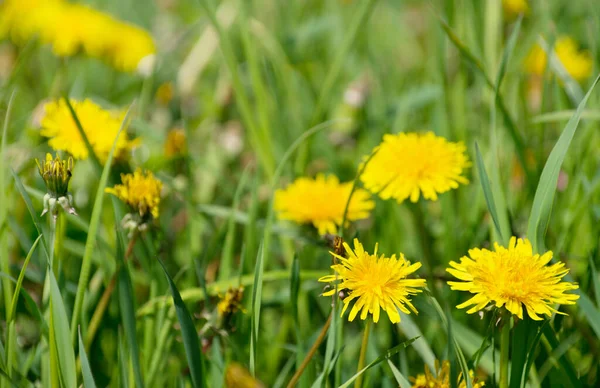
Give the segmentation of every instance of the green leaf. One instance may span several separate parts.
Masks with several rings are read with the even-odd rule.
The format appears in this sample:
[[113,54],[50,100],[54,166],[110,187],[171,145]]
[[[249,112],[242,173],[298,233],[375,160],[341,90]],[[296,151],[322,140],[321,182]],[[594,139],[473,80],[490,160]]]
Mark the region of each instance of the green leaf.
[[387,361],[397,383],[399,384],[400,388],[410,388],[413,386],[412,385],[396,367],[389,358]]
[[64,387],[77,387],[75,355],[69,337],[70,332],[67,314],[57,282],[51,268],[48,268],[48,275],[50,279],[50,302],[51,320],[50,329],[53,333],[53,338],[56,343],[56,347],[61,381]]
[[435,355],[419,328],[410,315],[401,313],[401,321],[397,325],[398,327],[407,338],[421,337],[413,343],[412,346],[421,357],[422,360],[429,366],[430,370],[435,370]]
[[[563,384],[572,387],[579,387],[583,386],[577,377],[577,373],[573,365],[569,359],[568,359],[567,355],[563,353],[558,360],[558,366],[562,380]],[[543,336],[547,339],[550,346],[553,350],[558,348],[560,344],[553,329],[550,325],[543,325]]]
[[485,167],[479,147],[477,143],[475,143],[476,153],[476,162],[479,176],[484,195],[488,209],[492,218],[493,222],[497,232],[502,240],[509,237],[503,235],[498,215],[496,204],[490,183],[488,175],[486,171]]
[[600,284],[599,275],[596,269],[593,258],[594,257],[590,256],[589,261],[589,269],[591,273],[592,283],[592,284],[594,291],[594,296],[596,304],[596,306],[600,306]]
[[579,290],[575,291],[581,296],[577,302],[578,307],[583,312],[587,319],[589,324],[595,333],[598,339],[600,336],[600,310],[596,307],[591,299],[584,293]]
[[534,340],[540,338],[536,334],[540,331],[541,323],[533,320],[528,317],[524,317],[524,319],[519,321],[513,328],[512,338],[510,368],[510,387],[520,387],[524,385],[527,379],[525,372],[527,362],[527,358],[530,353],[536,349],[537,345]]
[[414,341],[419,337],[415,337],[403,342],[400,344],[390,349],[383,354],[378,357],[354,375],[347,381],[338,388],[345,388],[349,386],[361,375],[366,371],[382,362],[387,360],[398,353],[403,349],[407,347]]
[[24,262],[17,281],[9,311],[7,317],[7,323],[9,323],[14,319],[15,315],[17,302],[18,300],[18,296],[21,291],[21,289],[26,270],[33,253],[36,249],[37,245],[42,237],[40,234],[37,239],[36,239],[28,253]]
[[96,247],[96,241],[103,207],[104,197],[104,192],[107,184],[117,142],[128,121],[133,105],[133,103],[126,113],[119,130],[114,140],[107,160],[102,173],[96,194],[90,222],[90,226],[86,240],[85,251],[82,262],[77,290],[71,323],[72,331],[71,339],[74,344],[77,337],[77,326],[80,319],[84,296],[87,289],[91,268],[92,260],[92,256]]
[[96,387],[91,370],[90,366],[81,335],[81,333],[78,329],[79,345],[79,354],[81,362],[81,368],[83,380],[83,384],[84,388],[94,388]]
[[551,212],[560,169],[579,123],[581,115],[590,96],[594,88],[600,79],[600,76],[598,76],[579,105],[576,111],[567,124],[553,149],[550,154],[542,172],[536,191],[528,224],[527,232],[527,236],[532,243],[534,252],[537,252],[544,247],[544,238],[550,219]]
[[263,245],[261,244],[258,253],[255,268],[251,306],[252,311],[251,320],[250,352],[250,360],[249,365],[250,371],[254,377],[255,375],[256,369],[256,357],[259,328],[260,315],[262,300],[263,277],[264,269],[264,262]]
[[192,318],[178,290],[161,259],[157,257],[157,260],[161,266],[169,284],[176,311],[177,316],[181,329],[185,351],[193,386],[196,387],[206,387],[204,368],[204,361],[200,346],[198,335]]

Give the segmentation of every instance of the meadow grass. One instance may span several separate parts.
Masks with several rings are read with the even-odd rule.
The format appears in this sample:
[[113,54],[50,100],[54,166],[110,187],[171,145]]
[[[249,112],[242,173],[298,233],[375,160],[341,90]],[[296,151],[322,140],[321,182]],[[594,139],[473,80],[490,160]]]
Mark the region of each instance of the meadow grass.
[[[600,377],[600,95],[598,83],[600,12],[593,1],[529,1],[526,13],[511,12],[508,6],[519,1],[269,0],[168,0],[155,2],[104,0],[79,2],[149,31],[157,50],[149,68],[144,61],[125,72],[138,44],[112,56],[84,42],[74,53],[59,55],[56,41],[70,34],[85,36],[91,25],[74,20],[53,32],[53,42],[41,32],[27,40],[5,31],[9,0],[0,9],[0,105],[3,116],[0,162],[0,386],[220,387],[419,386],[427,368],[439,386],[566,387],[597,386]],[[344,195],[295,201],[297,209],[341,209],[334,233],[352,246],[356,237],[370,254],[378,243],[378,255],[402,254],[412,263],[423,263],[408,279],[427,279],[410,298],[418,314],[400,312],[400,323],[388,313],[349,321],[356,298],[343,316],[342,307],[361,290],[318,281],[325,276],[346,279],[329,252],[348,255],[330,236],[319,235],[317,222],[295,222],[283,216],[281,192],[303,177],[312,179],[320,173],[333,174],[346,183]],[[457,307],[471,297],[448,286],[456,278],[446,269],[476,248],[493,250],[494,242],[507,248],[512,236],[528,238],[534,253],[554,252],[546,268],[563,262],[570,272],[562,280],[577,285],[578,300],[545,298],[551,313],[536,311],[542,319],[518,318],[510,307],[487,307],[472,315]],[[451,142],[462,142],[469,165],[458,173],[469,181],[440,194],[438,199],[398,200],[381,198],[393,181],[370,195],[368,217],[358,216],[353,201],[368,190],[369,165],[382,155],[384,134],[430,132]],[[67,160],[70,149],[49,144],[44,102],[62,99],[67,109],[58,127],[69,125],[85,157],[76,159],[67,193],[49,193],[75,207],[77,215],[47,204],[47,188],[34,163],[50,152]],[[152,173],[141,178],[134,202],[107,192],[139,167]],[[89,98],[114,115],[91,120],[71,102]],[[116,24],[91,38],[125,40],[137,33]],[[416,159],[433,161],[432,149],[416,149]],[[499,268],[493,277],[502,280],[515,268]],[[138,203],[157,200],[156,214]],[[546,60],[531,60],[535,46]],[[578,46],[569,52],[568,35]]]

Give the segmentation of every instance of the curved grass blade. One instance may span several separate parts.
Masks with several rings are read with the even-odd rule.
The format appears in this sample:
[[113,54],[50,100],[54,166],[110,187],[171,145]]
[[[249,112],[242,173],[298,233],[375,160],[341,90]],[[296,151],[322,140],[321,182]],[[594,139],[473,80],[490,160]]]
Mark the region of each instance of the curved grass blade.
[[263,285],[264,263],[263,246],[261,243],[257,256],[255,267],[253,286],[252,300],[251,304],[252,308],[251,325],[250,352],[250,358],[249,365],[250,371],[253,376],[256,376],[256,354],[259,328],[262,294]]
[[7,315],[7,319],[6,323],[10,323],[14,319],[15,315],[17,302],[19,293],[20,293],[26,270],[33,253],[36,249],[37,245],[42,237],[40,234],[34,242],[26,257],[19,275],[10,306],[10,308]]
[[48,275],[50,278],[50,310],[51,318],[50,329],[52,333],[51,338],[55,341],[59,367],[60,377],[63,386],[68,387],[77,387],[75,355],[69,337],[70,332],[67,314],[57,282],[52,270],[48,267]]
[[420,356],[423,361],[429,366],[430,370],[435,370],[435,355],[431,348],[423,336],[421,331],[409,314],[401,313],[401,321],[397,325],[401,332],[408,338],[421,337],[412,344],[413,347]]
[[79,354],[81,362],[81,368],[83,380],[83,384],[84,388],[96,388],[96,387],[91,370],[89,362],[82,339],[80,330],[78,330],[79,344]]
[[86,241],[85,247],[85,251],[82,262],[77,290],[71,323],[72,332],[71,339],[74,345],[77,335],[77,328],[81,313],[83,302],[83,298],[87,288],[91,269],[92,259],[92,255],[96,246],[96,242],[104,200],[104,192],[108,181],[117,142],[121,133],[124,129],[128,120],[134,104],[132,104],[126,113],[120,128],[115,138],[101,176],[96,195],[90,221],[90,227]]
[[[558,366],[563,383],[567,383],[571,387],[579,387],[583,386],[577,377],[577,373],[572,363],[568,358],[567,354],[562,353],[558,359]],[[544,325],[542,330],[544,336],[548,341],[550,345],[553,350],[557,349],[560,345],[560,344],[553,329],[550,325]]]
[[167,278],[171,291],[175,307],[178,320],[181,327],[181,332],[191,377],[193,386],[196,387],[206,387],[204,368],[204,361],[200,346],[198,335],[194,323],[188,310],[178,290],[161,259],[156,258],[162,268],[164,273]]
[[361,370],[354,375],[347,381],[338,388],[345,388],[349,386],[361,375],[367,370],[377,365],[382,362],[387,360],[398,353],[403,349],[407,347],[419,337],[415,337],[403,342],[400,344],[390,349],[370,363]]
[[600,74],[595,80],[579,105],[576,111],[567,124],[550,154],[544,167],[536,190],[527,228],[527,235],[532,243],[534,252],[536,252],[543,248],[543,241],[549,222],[560,169],[579,123],[581,115],[590,96],[594,88],[600,79]]

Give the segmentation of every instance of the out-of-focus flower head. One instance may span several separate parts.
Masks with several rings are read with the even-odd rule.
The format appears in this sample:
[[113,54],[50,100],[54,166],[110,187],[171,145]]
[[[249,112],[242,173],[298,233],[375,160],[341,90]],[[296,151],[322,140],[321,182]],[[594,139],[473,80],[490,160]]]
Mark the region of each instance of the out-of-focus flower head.
[[[116,112],[105,110],[87,98],[83,101],[69,100],[72,106],[87,138],[98,159],[103,163],[107,160],[110,151],[126,114],[122,111]],[[44,105],[44,116],[41,121],[41,135],[50,139],[47,144],[57,151],[66,151],[76,159],[88,159],[88,148],[64,99],[49,102]],[[129,139],[125,131],[121,131],[115,149],[115,158],[123,158],[138,142]]]
[[185,155],[187,152],[186,136],[185,131],[181,128],[175,128],[170,130],[167,134],[165,145],[165,156],[172,158],[172,157]]
[[[554,46],[554,53],[568,74],[575,80],[580,82],[585,80],[591,76],[593,68],[593,60],[590,52],[586,50],[580,50],[576,41],[570,37],[563,37],[557,39]],[[546,70],[548,59],[547,52],[539,44],[533,47],[525,62],[526,70],[530,73],[537,76],[542,76]]]
[[[445,360],[440,367],[439,360],[435,360],[435,375],[431,373],[428,365],[425,365],[424,374],[420,374],[415,378],[410,376],[409,380],[413,383],[412,388],[447,388],[451,386],[450,381],[450,362]],[[469,374],[471,379],[473,388],[480,388],[485,386],[485,381],[479,381],[475,377],[473,370],[469,370]],[[461,372],[458,379],[458,388],[466,388],[466,382]]]
[[469,181],[462,175],[470,163],[465,153],[466,149],[462,142],[449,142],[445,138],[437,136],[433,132],[421,133],[401,133],[394,135],[388,134],[384,135],[383,142],[373,150],[374,155],[367,161],[367,156],[360,168],[366,163],[361,179],[367,189],[385,199],[395,198],[399,204],[408,199],[412,202],[417,202],[421,195],[426,199],[437,201],[438,194],[457,188],[461,184],[465,184]]
[[[342,224],[347,202],[352,190],[352,182],[340,183],[336,176],[319,174],[315,179],[303,177],[297,179],[285,189],[276,190],[274,205],[280,219],[290,220],[299,223],[311,223],[317,228],[320,235],[336,233],[336,227]],[[366,190],[357,188],[352,195],[348,208],[347,221],[353,221],[367,218],[374,207],[374,203]]]
[[506,15],[510,18],[514,18],[522,14],[528,14],[530,10],[527,0],[503,0],[503,8]]
[[63,0],[5,0],[0,7],[0,38],[7,37],[17,44],[22,45],[32,39],[39,39],[42,43],[50,45],[54,54],[63,57],[83,53],[91,57],[102,59],[118,70],[125,71],[136,71],[145,58],[154,56],[156,50],[153,40],[148,32],[138,27],[119,20],[85,5],[70,3]]

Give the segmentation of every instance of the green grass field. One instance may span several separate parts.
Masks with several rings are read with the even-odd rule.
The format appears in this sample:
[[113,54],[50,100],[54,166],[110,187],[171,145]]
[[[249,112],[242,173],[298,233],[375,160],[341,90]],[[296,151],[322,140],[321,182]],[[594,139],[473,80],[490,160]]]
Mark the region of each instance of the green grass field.
[[0,5],[0,226],[0,387],[349,387],[597,387],[600,381],[600,91],[596,88],[600,66],[600,9],[594,0],[428,0],[155,0],[4,0]]

